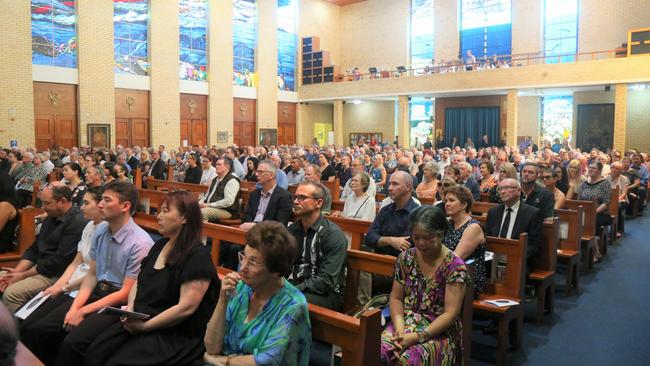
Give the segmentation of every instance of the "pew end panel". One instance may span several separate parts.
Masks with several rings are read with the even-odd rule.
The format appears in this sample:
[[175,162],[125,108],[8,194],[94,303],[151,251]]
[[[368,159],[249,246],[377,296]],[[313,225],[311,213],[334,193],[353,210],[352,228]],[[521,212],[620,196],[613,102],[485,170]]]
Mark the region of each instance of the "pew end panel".
[[559,263],[566,265],[567,267],[565,278],[565,295],[570,296],[572,288],[576,288],[579,293],[579,264],[581,257],[581,240],[583,227],[581,221],[584,214],[584,210],[582,206],[578,206],[575,210],[562,209],[556,210],[556,214],[559,218],[561,227],[560,231],[561,233],[557,253]]

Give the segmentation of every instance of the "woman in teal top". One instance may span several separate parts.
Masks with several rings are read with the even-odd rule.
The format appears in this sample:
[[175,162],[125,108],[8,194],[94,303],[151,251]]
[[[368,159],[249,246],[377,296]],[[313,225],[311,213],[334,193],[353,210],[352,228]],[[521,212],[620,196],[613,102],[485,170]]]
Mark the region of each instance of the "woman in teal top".
[[247,234],[247,245],[240,255],[239,271],[230,273],[223,277],[219,301],[207,328],[205,340],[206,346],[205,362],[214,365],[308,365],[311,342],[311,329],[307,304],[304,295],[283,277],[290,273],[297,254],[297,245],[293,237],[282,224],[270,221],[265,221],[255,225]]

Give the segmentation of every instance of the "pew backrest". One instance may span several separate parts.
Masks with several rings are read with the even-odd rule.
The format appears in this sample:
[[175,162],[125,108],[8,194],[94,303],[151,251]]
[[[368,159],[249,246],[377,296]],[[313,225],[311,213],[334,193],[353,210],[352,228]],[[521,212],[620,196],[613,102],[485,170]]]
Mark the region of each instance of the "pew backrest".
[[170,181],[160,180],[153,178],[148,178],[147,183],[147,189],[157,190],[162,191],[170,191],[183,190],[195,193],[200,194],[207,192],[208,186],[204,185],[189,183]]
[[518,240],[514,240],[488,236],[486,240],[486,246],[488,250],[496,254],[504,255],[508,258],[504,276],[502,281],[495,283],[486,283],[486,294],[494,294],[519,299],[523,298],[524,293],[526,256],[525,258],[527,243],[527,233],[521,233]]
[[353,249],[360,250],[362,245],[364,236],[369,230],[372,224],[372,221],[367,221],[340,217],[336,217],[328,216],[327,219],[332,222],[336,224],[340,227],[342,231],[350,233],[352,239],[351,241],[350,248]]
[[596,233],[596,209],[597,207],[595,201],[571,200],[566,200],[566,209],[577,210],[581,205],[583,208],[583,214],[581,220],[581,224],[583,228],[583,236],[595,237]]
[[618,216],[619,212],[619,207],[618,198],[620,194],[620,188],[618,187],[614,187],[616,188],[612,188],[608,208],[609,214],[613,217]]
[[471,210],[472,213],[479,215],[487,215],[488,210],[493,207],[497,206],[499,204],[488,202],[473,202]]
[[582,218],[584,214],[584,210],[582,206],[579,206],[574,209],[559,209],[555,210],[555,214],[559,219],[559,233],[560,231],[558,247],[559,250],[568,250],[580,252],[581,245],[580,244],[583,231]]

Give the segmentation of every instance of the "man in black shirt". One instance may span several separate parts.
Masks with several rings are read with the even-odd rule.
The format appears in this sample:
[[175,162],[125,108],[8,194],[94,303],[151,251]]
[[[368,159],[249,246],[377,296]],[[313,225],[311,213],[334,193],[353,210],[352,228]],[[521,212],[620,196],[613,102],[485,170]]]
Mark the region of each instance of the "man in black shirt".
[[25,252],[15,268],[0,272],[0,290],[3,294],[2,301],[12,313],[17,310],[34,296],[51,285],[60,277],[77,253],[77,246],[84,228],[87,222],[80,210],[71,204],[72,191],[67,186],[50,185],[40,194],[44,209],[48,215],[42,225],[39,235],[35,241]]
[[340,310],[343,302],[343,290],[345,282],[344,265],[347,253],[347,240],[344,234],[338,226],[324,218],[320,211],[323,204],[324,190],[320,184],[306,181],[298,186],[294,198],[293,211],[297,220],[288,227],[289,232],[297,239],[299,254],[293,268],[290,280],[295,286],[303,292],[308,302],[334,310]]
[[184,182],[187,183],[199,184],[201,180],[202,173],[202,169],[197,165],[197,158],[195,154],[190,154],[187,159],[188,167],[186,170],[185,175]]
[[539,184],[537,182],[539,175],[540,169],[538,165],[532,162],[528,162],[523,165],[521,172],[521,197],[524,203],[539,208],[542,219],[552,218],[554,215],[554,194]]

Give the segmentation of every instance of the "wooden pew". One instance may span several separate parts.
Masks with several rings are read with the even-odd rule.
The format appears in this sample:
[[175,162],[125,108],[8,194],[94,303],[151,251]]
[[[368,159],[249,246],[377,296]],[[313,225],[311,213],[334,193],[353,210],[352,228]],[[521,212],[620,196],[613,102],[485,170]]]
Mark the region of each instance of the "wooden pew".
[[14,267],[20,260],[25,251],[33,244],[36,236],[35,229],[36,231],[35,217],[45,212],[41,209],[31,207],[33,208],[24,208],[18,211],[20,218],[20,229],[18,239],[18,246],[16,251],[4,253],[0,254],[0,267]]
[[[616,188],[612,188],[610,199],[608,207],[608,211],[612,220],[610,227],[610,231],[609,242],[611,245],[617,241],[618,224],[619,206],[618,201],[618,197],[620,194],[620,190],[617,186]],[[605,244],[605,253],[606,255],[606,250],[607,246]]]
[[[545,312],[552,314],[554,309],[554,298],[555,284],[554,279],[557,260],[557,251],[560,233],[559,228],[559,220],[556,216],[551,222],[546,221],[543,223],[542,236],[542,246],[532,265],[528,278],[536,287],[537,300],[536,317],[537,324],[541,324],[543,320],[543,316]],[[472,216],[476,219],[485,227],[487,216]]]
[[576,210],[571,210],[561,209],[555,210],[555,214],[559,218],[560,224],[560,238],[557,251],[558,261],[562,264],[567,265],[565,287],[565,295],[570,296],[572,287],[575,287],[579,293],[579,269],[578,267],[581,255],[581,242],[583,227],[581,223],[584,212],[582,206],[578,206]]
[[142,188],[142,171],[139,167],[137,168],[136,168],[133,174],[133,179],[134,185],[138,188]]
[[337,178],[333,181],[327,181],[321,180],[321,184],[325,186],[329,189],[333,201],[336,200],[340,199],[341,191],[340,182],[338,178]]
[[150,177],[147,181],[147,189],[163,191],[170,191],[183,190],[191,192],[200,194],[204,193],[208,190],[208,186],[204,185],[189,183],[159,180]]
[[581,240],[582,244],[586,250],[581,250],[583,263],[584,267],[590,270],[593,266],[593,247],[598,241],[596,234],[596,203],[592,201],[566,200],[566,209],[576,210],[581,206],[583,207],[584,213],[581,219],[581,223],[583,230]]
[[167,181],[175,182],[174,181],[174,170],[175,166],[171,164],[167,164],[166,167],[166,175]]
[[487,216],[487,213],[489,209],[498,205],[499,204],[487,202],[473,202],[471,210],[472,214],[476,215]]
[[366,221],[362,220],[339,217],[327,216],[327,219],[332,222],[337,224],[341,229],[343,231],[351,234],[352,238],[351,243],[351,249],[360,250],[365,236],[369,230],[372,223],[371,221]]
[[512,240],[494,237],[487,237],[486,248],[496,254],[504,254],[508,257],[503,282],[494,284],[486,283],[485,292],[479,295],[479,299],[473,301],[473,310],[479,314],[493,318],[498,321],[498,334],[496,356],[496,365],[502,365],[505,360],[507,345],[509,336],[514,348],[520,348],[522,343],[523,319],[523,310],[521,304],[505,307],[496,307],[483,301],[487,300],[508,299],[520,302],[524,294],[525,272],[526,260],[525,256],[527,244],[527,233],[521,233],[519,240]]

